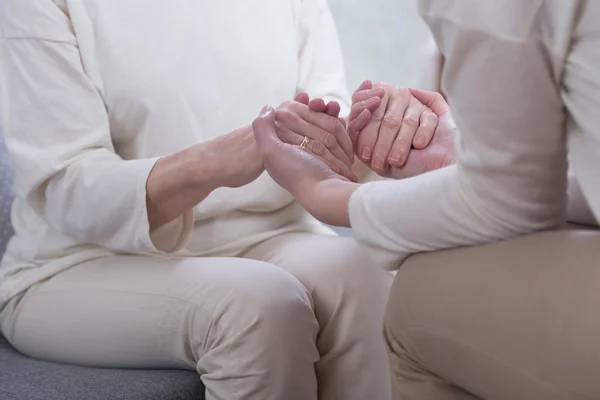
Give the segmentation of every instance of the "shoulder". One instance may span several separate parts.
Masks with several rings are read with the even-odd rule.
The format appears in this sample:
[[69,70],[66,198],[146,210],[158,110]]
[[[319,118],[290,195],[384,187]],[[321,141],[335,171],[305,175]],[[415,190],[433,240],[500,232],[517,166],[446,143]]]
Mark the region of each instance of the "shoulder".
[[58,0],[2,0],[0,3],[0,39],[34,39],[56,41],[74,43],[74,38],[70,19],[65,9],[57,4]]
[[470,0],[419,0],[419,12],[432,29],[441,24],[449,24],[463,31],[468,31],[502,37],[506,39],[523,39],[535,32],[540,19],[540,15],[544,13],[544,9],[547,5],[545,0],[514,0],[492,1]]

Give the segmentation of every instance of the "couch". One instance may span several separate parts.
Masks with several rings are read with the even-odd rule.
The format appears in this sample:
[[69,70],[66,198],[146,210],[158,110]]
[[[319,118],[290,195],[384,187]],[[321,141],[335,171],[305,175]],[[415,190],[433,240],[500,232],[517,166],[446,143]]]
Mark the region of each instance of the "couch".
[[[153,400],[204,400],[204,387],[196,372],[167,370],[133,370],[99,369],[57,364],[32,359],[18,353],[0,334],[0,400]],[[0,133],[0,258],[4,252],[7,242],[13,233],[10,223],[11,188],[12,180],[5,147]]]

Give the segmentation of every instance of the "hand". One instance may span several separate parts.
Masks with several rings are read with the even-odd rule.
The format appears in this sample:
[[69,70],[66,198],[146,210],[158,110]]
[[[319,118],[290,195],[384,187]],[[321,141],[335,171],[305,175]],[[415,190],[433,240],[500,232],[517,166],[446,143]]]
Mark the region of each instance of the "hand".
[[340,212],[343,208],[335,202],[328,201],[327,195],[321,188],[340,185],[349,197],[357,185],[350,182],[345,178],[334,172],[324,161],[308,151],[297,146],[282,141],[278,134],[276,126],[276,111],[271,107],[267,105],[253,124],[253,129],[256,141],[266,169],[270,175],[277,183],[290,192],[307,211],[320,220],[335,225],[347,225],[347,213]]
[[[391,167],[402,167],[408,158],[411,148],[422,149],[426,148],[430,142],[437,123],[437,116],[410,93],[408,89],[394,87],[388,84],[380,83],[373,86],[370,81],[365,81],[354,94],[352,111],[350,115],[348,131],[355,144],[355,151],[360,160],[371,167],[378,174],[385,177],[391,177]],[[373,90],[382,90],[384,94],[380,101],[379,107],[372,113],[372,117],[365,111],[368,102],[376,102],[380,94]]]
[[390,173],[390,177],[396,179],[403,179],[448,166],[454,163],[455,158],[454,147],[454,141],[457,134],[457,128],[452,116],[450,108],[448,104],[442,95],[436,92],[431,92],[413,89],[410,89],[411,94],[417,99],[431,109],[438,116],[438,123],[430,144],[424,149],[412,149],[404,166],[400,168],[392,167]]
[[[309,102],[308,95],[302,94],[293,101],[285,102],[274,111],[275,125],[276,132],[280,140],[286,143],[298,146],[307,138],[309,139],[304,148],[318,157],[335,172],[340,174],[351,180],[357,179],[352,170],[354,158],[352,143],[346,132],[345,123],[337,117],[341,108],[337,102],[332,102],[327,105],[320,99]],[[319,103],[323,105],[322,110]]]

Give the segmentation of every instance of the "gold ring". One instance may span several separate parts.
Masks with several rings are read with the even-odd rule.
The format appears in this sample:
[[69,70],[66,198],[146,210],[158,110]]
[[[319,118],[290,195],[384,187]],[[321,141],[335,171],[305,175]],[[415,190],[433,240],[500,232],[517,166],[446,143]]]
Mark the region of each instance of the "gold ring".
[[307,136],[305,136],[299,147],[304,149],[305,148],[306,148],[310,140]]

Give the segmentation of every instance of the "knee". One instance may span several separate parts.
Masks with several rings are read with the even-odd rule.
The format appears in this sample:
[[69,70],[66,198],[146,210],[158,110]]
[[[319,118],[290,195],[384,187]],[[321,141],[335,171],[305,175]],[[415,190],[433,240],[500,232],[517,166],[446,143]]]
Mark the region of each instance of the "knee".
[[269,264],[256,261],[244,260],[244,267],[221,288],[219,295],[214,296],[215,307],[211,310],[212,316],[211,326],[221,333],[230,332],[228,336],[238,334],[242,332],[246,335],[257,334],[267,336],[272,333],[283,335],[292,333],[313,335],[316,330],[316,319],[313,311],[312,300],[306,288],[295,278],[284,270]]

